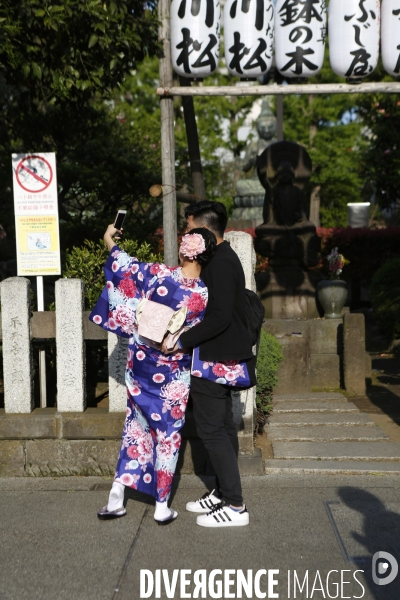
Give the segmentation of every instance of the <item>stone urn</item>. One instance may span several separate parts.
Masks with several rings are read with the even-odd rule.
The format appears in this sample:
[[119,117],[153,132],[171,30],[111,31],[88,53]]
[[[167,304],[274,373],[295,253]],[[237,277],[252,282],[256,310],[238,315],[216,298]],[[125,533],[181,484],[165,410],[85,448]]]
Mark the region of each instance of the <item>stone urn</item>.
[[341,318],[341,312],[347,299],[348,295],[347,282],[340,280],[323,280],[318,283],[317,290],[317,297],[324,311],[325,318]]

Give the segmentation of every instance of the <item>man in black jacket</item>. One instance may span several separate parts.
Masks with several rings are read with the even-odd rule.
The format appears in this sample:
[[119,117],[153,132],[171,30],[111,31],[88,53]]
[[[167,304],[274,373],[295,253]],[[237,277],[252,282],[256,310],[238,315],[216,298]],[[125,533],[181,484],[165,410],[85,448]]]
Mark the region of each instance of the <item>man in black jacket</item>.
[[[200,360],[213,362],[250,359],[247,365],[255,385],[255,360],[253,356],[251,339],[246,320],[245,276],[238,256],[223,237],[227,222],[227,214],[224,205],[218,202],[200,201],[186,209],[185,215],[189,230],[198,227],[207,227],[217,236],[217,251],[210,263],[203,269],[201,276],[208,289],[208,303],[203,321],[180,336],[178,344],[180,348],[200,347]],[[191,394],[193,402],[195,420],[199,436],[203,441],[217,476],[218,495],[213,491],[194,502],[189,502],[186,507],[188,511],[203,513],[197,520],[197,524],[208,527],[242,526],[249,524],[249,514],[243,502],[241,484],[237,459],[239,446],[236,426],[233,421],[231,391],[229,386],[191,376]],[[219,493],[225,501],[222,505]]]

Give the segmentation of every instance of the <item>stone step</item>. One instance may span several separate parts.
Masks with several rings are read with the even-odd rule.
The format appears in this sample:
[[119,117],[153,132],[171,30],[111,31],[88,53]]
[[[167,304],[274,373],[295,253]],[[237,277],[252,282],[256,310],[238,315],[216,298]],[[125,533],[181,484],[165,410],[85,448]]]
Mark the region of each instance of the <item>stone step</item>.
[[265,474],[270,474],[361,474],[384,475],[400,475],[400,462],[392,461],[385,462],[371,461],[358,461],[316,460],[294,460],[268,459],[264,461]]
[[335,426],[315,425],[313,426],[283,427],[272,428],[268,430],[268,438],[273,441],[310,441],[314,442],[321,441],[372,441],[389,439],[379,426],[369,426],[365,427],[361,426]]
[[364,442],[366,441],[348,441],[346,442],[273,442],[272,446],[275,459],[292,459],[305,460],[310,459],[314,460],[323,459],[327,460],[376,461],[380,460],[385,461],[400,460],[400,443],[396,442],[384,441]]
[[347,400],[345,396],[339,393],[321,392],[308,392],[310,393],[287,394],[274,394],[273,398],[274,402],[287,401],[305,402],[326,401],[339,401],[344,402]]
[[354,412],[350,413],[344,413],[340,412],[334,413],[329,413],[325,412],[319,413],[311,412],[299,413],[282,413],[274,414],[264,428],[267,433],[273,429],[282,427],[309,426],[317,426],[321,425],[332,426],[374,426],[375,422],[367,414]]
[[273,416],[278,413],[308,412],[359,412],[359,410],[353,402],[328,402],[324,401],[320,402],[310,402],[306,401],[302,402],[298,402],[286,400],[283,400],[276,403],[273,407]]

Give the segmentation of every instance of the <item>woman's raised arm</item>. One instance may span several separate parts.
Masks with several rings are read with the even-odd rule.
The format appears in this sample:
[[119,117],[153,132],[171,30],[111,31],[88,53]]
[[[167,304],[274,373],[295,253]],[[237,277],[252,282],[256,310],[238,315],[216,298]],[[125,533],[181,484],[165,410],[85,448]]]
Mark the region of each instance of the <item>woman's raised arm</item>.
[[[119,230],[115,228],[113,224],[110,224],[107,228],[107,229],[104,235],[104,240],[106,244],[109,251],[116,245],[116,241],[114,241],[113,237],[117,234],[122,235],[123,228]],[[119,236],[114,239],[119,240]]]

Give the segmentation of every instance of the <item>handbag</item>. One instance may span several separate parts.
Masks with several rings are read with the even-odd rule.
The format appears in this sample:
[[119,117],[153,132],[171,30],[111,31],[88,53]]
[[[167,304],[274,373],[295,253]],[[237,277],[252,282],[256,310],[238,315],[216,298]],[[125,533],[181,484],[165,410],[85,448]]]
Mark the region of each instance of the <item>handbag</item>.
[[199,356],[200,348],[196,346],[193,350],[191,373],[192,376],[201,378],[223,385],[227,385],[234,389],[247,389],[254,386],[255,382],[251,376],[250,372],[253,366],[250,362],[254,362],[254,357],[244,361],[235,360],[214,362],[202,361]]
[[190,328],[182,326],[185,321],[187,313],[187,307],[185,306],[176,311],[169,306],[143,298],[136,307],[136,318],[138,325],[138,333],[145,343],[151,347],[160,350],[162,341],[165,341],[168,350],[172,349],[175,345],[177,340],[183,332]]

